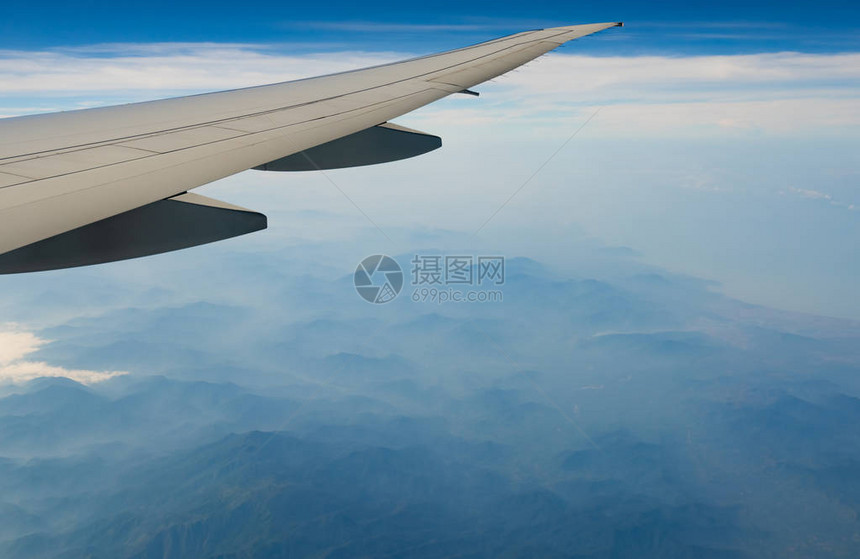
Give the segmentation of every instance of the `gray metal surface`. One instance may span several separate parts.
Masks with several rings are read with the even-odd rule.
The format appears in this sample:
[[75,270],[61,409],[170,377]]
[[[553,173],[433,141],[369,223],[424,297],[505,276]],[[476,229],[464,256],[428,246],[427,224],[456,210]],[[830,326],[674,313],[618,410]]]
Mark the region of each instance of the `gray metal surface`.
[[274,171],[305,171],[322,170],[363,166],[390,162],[418,156],[441,147],[442,141],[440,137],[428,134],[390,123],[384,123],[358,132],[253,168],[257,170]]
[[187,193],[167,200],[158,201],[52,237],[0,255],[0,274],[42,271],[104,263],[168,252],[217,241],[265,229],[267,225],[267,218],[262,214],[227,204],[201,196]]

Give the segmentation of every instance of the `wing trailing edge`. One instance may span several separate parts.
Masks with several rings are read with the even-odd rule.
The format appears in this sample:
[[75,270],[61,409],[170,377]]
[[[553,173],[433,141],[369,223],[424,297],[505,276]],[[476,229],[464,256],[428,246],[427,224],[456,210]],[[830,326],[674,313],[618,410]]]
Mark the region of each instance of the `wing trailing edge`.
[[192,193],[185,193],[168,199],[155,202],[49,238],[0,255],[0,274],[43,271],[75,267],[118,261],[178,250],[222,240],[261,230],[267,227],[266,215]]

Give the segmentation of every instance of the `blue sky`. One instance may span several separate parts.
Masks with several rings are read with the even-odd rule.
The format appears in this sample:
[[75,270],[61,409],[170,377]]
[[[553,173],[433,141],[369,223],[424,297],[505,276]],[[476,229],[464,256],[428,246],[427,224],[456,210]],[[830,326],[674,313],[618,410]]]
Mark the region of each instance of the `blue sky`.
[[811,52],[833,52],[857,49],[860,39],[857,2],[844,1],[748,2],[740,0],[694,3],[681,1],[641,2],[628,0],[610,3],[593,1],[569,2],[440,1],[427,4],[416,2],[356,2],[337,0],[323,3],[264,1],[238,3],[221,0],[180,3],[160,0],[131,4],[90,0],[77,2],[6,2],[0,29],[0,48],[23,48],[78,45],[106,42],[183,42],[187,41],[324,43],[390,47],[396,43],[399,49],[442,48],[529,28],[585,22],[623,20],[631,26],[622,38],[594,41],[584,49],[608,52],[684,51],[717,52],[800,50]]

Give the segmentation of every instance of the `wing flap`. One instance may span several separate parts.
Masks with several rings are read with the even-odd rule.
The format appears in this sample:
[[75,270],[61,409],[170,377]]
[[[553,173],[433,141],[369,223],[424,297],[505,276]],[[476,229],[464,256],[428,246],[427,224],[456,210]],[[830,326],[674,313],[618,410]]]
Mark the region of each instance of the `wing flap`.
[[395,161],[418,156],[441,147],[443,141],[439,137],[390,123],[385,123],[276,160],[256,167],[255,170],[274,171],[306,171],[334,169],[370,165]]
[[210,243],[261,230],[267,228],[266,217],[262,214],[191,193],[152,203],[17,249],[0,256],[0,274],[6,274],[52,270],[104,263],[152,255]]

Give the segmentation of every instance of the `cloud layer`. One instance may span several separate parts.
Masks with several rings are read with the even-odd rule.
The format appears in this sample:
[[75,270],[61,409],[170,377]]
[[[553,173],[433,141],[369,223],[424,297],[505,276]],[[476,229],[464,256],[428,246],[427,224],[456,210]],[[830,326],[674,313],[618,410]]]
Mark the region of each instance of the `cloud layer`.
[[0,331],[0,384],[18,384],[42,377],[65,377],[84,384],[93,384],[128,373],[122,372],[102,372],[86,370],[74,370],[50,365],[44,362],[25,359],[48,342],[38,337],[32,333],[15,328],[9,327],[4,331]]
[[[728,56],[688,56],[595,57],[553,53],[482,88],[485,94],[478,107],[436,105],[422,113],[466,125],[516,118],[547,127],[556,126],[560,118],[580,116],[599,105],[610,108],[601,114],[601,133],[613,135],[743,134],[756,133],[787,134],[854,134],[860,122],[860,102],[855,94],[860,86],[860,53],[832,54],[774,53]],[[125,45],[103,45],[46,51],[7,51],[0,53],[0,113],[9,116],[42,110],[56,110],[255,85],[353,69],[409,57],[407,53],[375,52],[334,52],[291,55],[266,46],[243,44],[133,44]],[[35,94],[43,105],[32,102]]]

